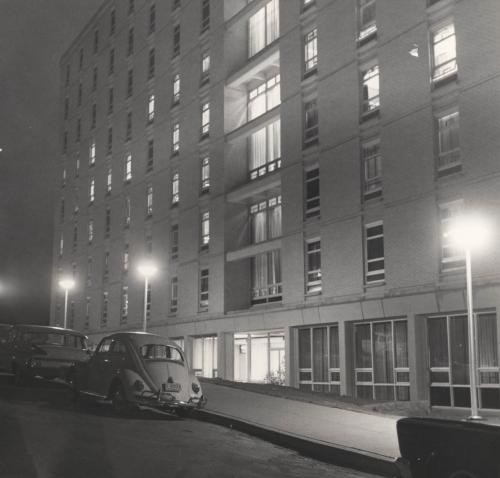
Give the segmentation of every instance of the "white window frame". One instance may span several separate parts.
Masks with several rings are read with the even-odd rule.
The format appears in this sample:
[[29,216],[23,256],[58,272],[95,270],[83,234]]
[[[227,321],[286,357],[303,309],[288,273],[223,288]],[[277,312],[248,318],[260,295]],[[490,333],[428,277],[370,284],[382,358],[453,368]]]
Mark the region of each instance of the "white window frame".
[[320,193],[316,196],[308,197],[307,186],[314,181],[318,181],[318,188],[320,192],[320,185],[321,187],[320,177],[319,166],[315,166],[305,170],[304,173],[304,210],[306,219],[320,216]]
[[[371,37],[373,35],[377,33],[376,16],[375,10],[376,8],[376,0],[358,0],[358,41],[362,41],[367,38]],[[373,9],[373,13],[367,21],[364,19],[364,15],[371,9]]]
[[[452,19],[450,19],[433,26],[431,29],[431,45],[432,49],[431,53],[432,69],[432,81],[435,83],[445,78],[457,74],[457,61],[456,38],[454,23]],[[445,42],[449,42],[453,51],[451,56],[443,60],[439,59],[439,55],[437,49]]]
[[279,105],[281,101],[280,92],[280,74],[277,74],[264,81],[257,86],[249,90],[247,98],[247,119],[250,121],[264,114]]
[[202,158],[201,163],[201,192],[203,193],[209,191],[210,187],[210,157],[207,155]]
[[462,198],[457,200],[439,204],[439,213],[441,245],[440,254],[441,272],[445,272],[464,269],[465,265],[465,255],[462,249],[453,245],[451,238],[449,236],[449,232],[450,226],[454,220],[462,214],[464,210],[464,202]]
[[175,172],[172,176],[172,196],[171,201],[173,206],[179,203],[180,195],[179,191],[180,187],[180,177],[179,172]]
[[361,90],[362,112],[362,116],[368,115],[380,109],[380,72],[378,63],[373,63],[375,64],[364,66],[361,70]]
[[[318,237],[306,240],[305,247],[306,263],[306,294],[320,294],[322,291],[322,283],[321,260],[321,239]],[[311,256],[319,253],[319,259],[320,265],[319,269],[312,269],[310,261]]]
[[[385,282],[385,245],[384,236],[383,221],[375,221],[364,226],[364,242],[365,264],[365,282],[367,285],[381,283]],[[381,257],[370,258],[368,253],[369,249],[369,242],[380,239],[381,237],[384,250],[384,255],[380,256]],[[380,227],[382,227],[382,233],[370,234],[370,230]],[[382,262],[383,267],[380,267],[370,270],[373,266],[371,265]]]
[[209,278],[210,274],[208,268],[204,268],[200,270],[199,282],[199,310],[204,311],[208,310],[209,304]]
[[210,101],[207,101],[202,103],[201,110],[201,136],[204,137],[208,135],[209,135],[210,127]]
[[174,154],[175,154],[179,153],[180,149],[180,125],[177,121],[177,123],[174,123],[172,133],[172,150]]
[[127,182],[131,181],[132,177],[132,156],[131,152],[128,152],[125,157],[125,161],[124,176],[125,182]]
[[201,251],[207,251],[209,247],[210,239],[210,211],[204,211],[201,215]]
[[304,74],[306,75],[315,71],[316,71],[318,62],[318,56],[317,33],[317,26],[312,29],[304,35]]
[[363,191],[365,197],[376,193],[382,190],[382,159],[380,149],[380,138],[374,139],[362,142],[361,147],[361,157],[363,172]]
[[[451,168],[455,168],[461,164],[460,149],[459,137],[460,131],[460,118],[458,109],[437,115],[436,114],[437,137],[438,163],[437,168],[440,173]],[[446,133],[450,136],[456,135],[456,145],[450,149],[445,149],[443,137]],[[454,124],[452,123],[450,128],[450,121],[454,121]],[[457,131],[452,131],[454,127]]]
[[154,122],[155,112],[155,95],[156,94],[152,93],[148,95],[148,118],[147,116],[148,123],[150,123]]
[[146,194],[147,199],[146,204],[146,213],[148,217],[153,215],[153,187],[152,183],[147,185]]

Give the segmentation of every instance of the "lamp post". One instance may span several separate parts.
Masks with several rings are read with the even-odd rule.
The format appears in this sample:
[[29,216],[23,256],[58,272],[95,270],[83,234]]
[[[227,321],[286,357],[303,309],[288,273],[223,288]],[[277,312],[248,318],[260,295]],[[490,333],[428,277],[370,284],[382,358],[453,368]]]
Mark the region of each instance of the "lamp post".
[[478,250],[485,246],[490,237],[490,231],[487,223],[483,221],[480,217],[469,215],[464,215],[457,218],[452,224],[449,233],[452,242],[463,250],[465,254],[466,270],[467,304],[468,331],[469,347],[469,366],[470,386],[471,414],[468,420],[480,420],[483,418],[479,415],[478,408],[477,381],[477,365],[476,334],[477,326],[473,311],[472,277],[471,260],[472,250]]
[[69,290],[73,289],[75,285],[75,281],[72,278],[68,277],[64,277],[66,278],[62,278],[59,282],[59,286],[64,290],[65,297],[64,302],[64,316],[63,327],[66,328],[67,326],[67,316],[68,296]]
[[156,274],[157,270],[157,266],[151,261],[146,261],[142,263],[138,266],[138,271],[144,278],[144,299],[143,322],[143,331],[146,332],[147,328],[147,295],[148,291],[149,279]]

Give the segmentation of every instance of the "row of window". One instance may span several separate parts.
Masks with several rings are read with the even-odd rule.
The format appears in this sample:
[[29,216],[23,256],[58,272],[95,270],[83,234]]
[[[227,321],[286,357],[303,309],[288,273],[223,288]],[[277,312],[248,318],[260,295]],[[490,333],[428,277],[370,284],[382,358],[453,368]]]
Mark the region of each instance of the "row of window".
[[[210,26],[210,0],[202,0],[201,11],[201,33],[206,32]],[[148,19],[148,35],[152,35],[156,30],[156,6],[154,3],[149,6]],[[180,55],[180,24],[174,25],[173,42],[173,57]],[[133,55],[134,50],[134,28],[130,27],[128,32],[127,41],[127,56]],[[109,36],[113,36],[116,31],[116,9],[111,9],[110,14]],[[99,30],[95,29],[93,35],[92,51],[95,56],[99,51]],[[69,62],[66,66],[65,81],[66,88],[70,84],[71,68]],[[80,48],[78,66],[79,71],[83,70],[84,58],[84,48]],[[114,50],[110,50],[109,70],[112,75],[114,68]],[[129,7],[128,12],[131,16],[135,11],[134,0],[129,0]],[[173,9],[176,10],[180,7],[180,0],[173,1]],[[154,48],[153,51],[153,70],[154,68]],[[150,69],[151,67],[151,50],[150,52]]]

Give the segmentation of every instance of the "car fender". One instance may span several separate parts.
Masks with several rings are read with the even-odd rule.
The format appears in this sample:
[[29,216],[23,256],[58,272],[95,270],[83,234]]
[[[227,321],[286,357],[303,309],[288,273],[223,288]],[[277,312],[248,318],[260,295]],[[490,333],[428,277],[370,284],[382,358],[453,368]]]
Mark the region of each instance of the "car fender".
[[145,386],[144,391],[150,388],[147,382],[141,374],[134,370],[129,368],[121,369],[120,372],[114,379],[112,385],[117,380],[119,380],[123,387],[125,395],[128,400],[135,400],[135,394],[134,385],[137,380],[140,380]]

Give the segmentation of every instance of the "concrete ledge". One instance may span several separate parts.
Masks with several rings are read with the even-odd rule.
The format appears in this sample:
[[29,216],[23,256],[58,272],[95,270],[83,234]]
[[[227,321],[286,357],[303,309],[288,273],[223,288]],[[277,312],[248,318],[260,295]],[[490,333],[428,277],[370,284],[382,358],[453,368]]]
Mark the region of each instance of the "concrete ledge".
[[328,463],[369,473],[373,473],[384,477],[405,478],[410,477],[405,462],[400,458],[392,458],[360,450],[320,441],[299,436],[226,415],[205,410],[196,410],[192,417],[204,421],[234,429],[265,440],[280,446],[294,450],[305,456],[317,459]]

